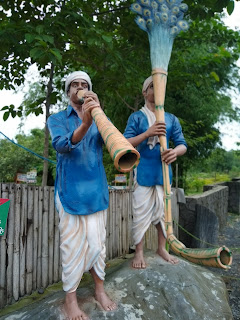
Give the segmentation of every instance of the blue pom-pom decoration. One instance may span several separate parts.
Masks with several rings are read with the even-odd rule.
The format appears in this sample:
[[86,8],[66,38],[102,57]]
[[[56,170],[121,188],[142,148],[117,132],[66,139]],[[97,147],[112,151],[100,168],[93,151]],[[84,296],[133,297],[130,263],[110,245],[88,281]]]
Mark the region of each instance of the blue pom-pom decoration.
[[134,3],[133,5],[132,3],[131,9],[132,11],[140,15],[142,15],[142,8],[140,4],[138,3]]
[[152,0],[139,0],[140,4],[144,6],[150,7],[151,1]]
[[188,28],[188,23],[183,20],[184,13],[186,13],[188,9],[187,4],[183,3],[182,4],[182,0],[138,0],[133,4],[131,6],[131,10],[139,15],[137,17],[135,20],[138,25],[141,29],[150,33],[154,30],[155,26],[161,27],[161,26],[168,30],[169,36],[175,37],[181,30],[186,31]]
[[140,28],[144,31],[147,31],[146,23],[145,19],[141,18],[142,17],[137,16],[135,20],[135,21]]
[[146,18],[147,19],[151,17],[152,13],[150,9],[143,9],[143,14],[142,14],[144,18]]
[[158,3],[156,1],[152,1],[151,4],[151,8],[152,6],[153,10],[157,11],[158,9]]

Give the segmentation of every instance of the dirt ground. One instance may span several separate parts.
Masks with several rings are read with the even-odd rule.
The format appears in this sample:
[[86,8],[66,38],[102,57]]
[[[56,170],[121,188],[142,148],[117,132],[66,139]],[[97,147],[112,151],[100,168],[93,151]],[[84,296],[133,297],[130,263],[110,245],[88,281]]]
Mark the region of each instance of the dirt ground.
[[240,320],[240,216],[233,214],[229,214],[228,221],[227,225],[219,236],[219,244],[227,246],[232,252],[233,262],[230,270],[224,271],[226,270],[215,268],[208,268],[212,270],[211,271],[221,275],[226,284],[229,296],[229,302],[232,312],[234,320]]

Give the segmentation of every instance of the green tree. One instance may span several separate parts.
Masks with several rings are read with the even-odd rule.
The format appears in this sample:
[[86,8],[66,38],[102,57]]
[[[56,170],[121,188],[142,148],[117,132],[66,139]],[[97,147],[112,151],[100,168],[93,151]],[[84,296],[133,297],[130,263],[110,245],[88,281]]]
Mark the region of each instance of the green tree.
[[230,151],[227,151],[221,148],[216,148],[211,154],[211,155],[207,161],[206,161],[208,169],[211,172],[224,173],[224,172],[229,173],[232,168],[234,164],[234,152]]
[[[134,21],[134,15],[129,10],[131,0],[113,1],[62,1],[16,1],[5,0],[1,14],[3,21],[0,30],[0,34],[4,49],[0,54],[2,64],[0,86],[6,88],[11,88],[22,83],[27,69],[33,62],[37,63],[41,76],[40,85],[41,89],[34,99],[17,110],[12,106],[5,106],[3,117],[21,115],[26,106],[29,112],[40,113],[46,106],[46,118],[50,112],[49,107],[62,101],[62,84],[60,80],[68,72],[78,69],[83,69],[91,75],[94,85],[94,90],[98,93],[104,110],[118,128],[123,131],[129,114],[139,108],[142,102],[141,84],[151,71],[147,34],[137,27]],[[193,162],[200,157],[206,157],[220,140],[219,132],[213,125],[224,116],[237,117],[231,105],[230,100],[224,92],[233,85],[237,71],[235,64],[239,56],[239,32],[235,32],[224,27],[215,13],[221,13],[226,6],[230,13],[234,4],[233,0],[205,1],[200,4],[190,0],[185,2],[189,5],[188,19],[193,21],[189,31],[180,35],[175,41],[172,56],[170,62],[166,101],[166,110],[176,114],[181,120],[189,145],[188,162]],[[45,156],[47,157],[48,137],[46,132]]]
[[[0,179],[1,182],[14,182],[18,173],[22,173],[24,174],[33,169],[37,169],[38,184],[41,183],[43,171],[43,159],[36,156],[36,154],[41,155],[44,145],[44,130],[37,129],[33,129],[29,135],[20,134],[16,135],[15,144],[5,139],[0,139],[0,154],[5,156],[0,156],[0,170],[1,174]],[[54,162],[49,164],[48,181],[48,185],[54,185],[55,170],[55,166]],[[56,161],[56,155],[54,150],[50,148],[50,160]],[[21,146],[25,148],[19,147]]]

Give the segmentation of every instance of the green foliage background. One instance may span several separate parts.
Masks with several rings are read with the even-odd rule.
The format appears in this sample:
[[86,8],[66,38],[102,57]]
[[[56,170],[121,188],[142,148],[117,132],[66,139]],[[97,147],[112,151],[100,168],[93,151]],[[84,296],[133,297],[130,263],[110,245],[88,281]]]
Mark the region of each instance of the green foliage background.
[[[26,117],[32,113],[37,115],[50,108],[50,113],[66,107],[66,100],[63,93],[63,78],[71,71],[81,69],[89,73],[92,79],[94,90],[98,95],[105,112],[118,129],[123,132],[129,115],[143,105],[141,90],[143,81],[151,74],[148,35],[138,28],[134,21],[135,15],[129,11],[131,0],[112,1],[74,0],[70,1],[62,0],[37,0],[27,1],[5,0],[0,9],[0,16],[2,20],[0,27],[0,37],[2,50],[0,52],[0,89],[16,89],[24,83],[26,73],[30,65],[36,64],[40,73],[39,82],[30,84],[30,89],[20,107],[6,106],[2,108],[2,117],[7,121],[8,117]],[[175,40],[169,67],[165,110],[175,114],[180,120],[188,146],[188,153],[178,161],[180,178],[180,185],[184,186],[186,179],[186,173],[200,161],[205,161],[216,147],[221,147],[220,133],[215,124],[226,119],[239,120],[239,109],[231,104],[229,90],[233,88],[239,91],[239,68],[237,64],[240,52],[240,33],[224,26],[220,19],[223,9],[226,8],[230,14],[234,7],[234,0],[214,0],[198,1],[185,0],[189,7],[186,18],[190,23],[190,30],[180,34]],[[13,171],[26,164],[25,170],[36,163],[25,155],[17,161],[12,161],[13,165],[7,164],[8,178],[1,172],[3,179],[13,179]],[[116,172],[108,154],[104,150],[104,161],[109,181],[112,181]],[[44,145],[43,140],[37,146],[39,153],[43,154]],[[15,137],[24,144],[29,142],[27,137]],[[53,181],[53,172],[50,165],[48,181]],[[50,143],[49,152],[51,158],[54,153]],[[1,141],[0,148],[4,148],[5,142]],[[42,170],[39,163],[39,176]]]

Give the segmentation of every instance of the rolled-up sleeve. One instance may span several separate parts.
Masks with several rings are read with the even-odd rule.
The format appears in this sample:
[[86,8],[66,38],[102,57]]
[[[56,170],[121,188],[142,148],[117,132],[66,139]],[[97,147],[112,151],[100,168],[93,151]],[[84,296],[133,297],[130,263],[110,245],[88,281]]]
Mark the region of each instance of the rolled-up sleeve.
[[68,131],[65,125],[65,123],[64,119],[58,118],[57,119],[56,115],[53,115],[48,118],[47,124],[52,140],[52,144],[55,150],[59,153],[66,153],[77,147],[80,144],[72,144],[71,140],[74,131]]
[[127,125],[124,132],[124,137],[128,139],[137,136],[139,134],[138,131],[138,120],[134,113],[132,114],[131,114],[128,120]]
[[186,142],[183,134],[181,125],[177,117],[174,116],[174,119],[172,129],[172,133],[171,138],[173,141],[175,146],[181,145],[182,144],[186,146],[187,148],[187,144]]

